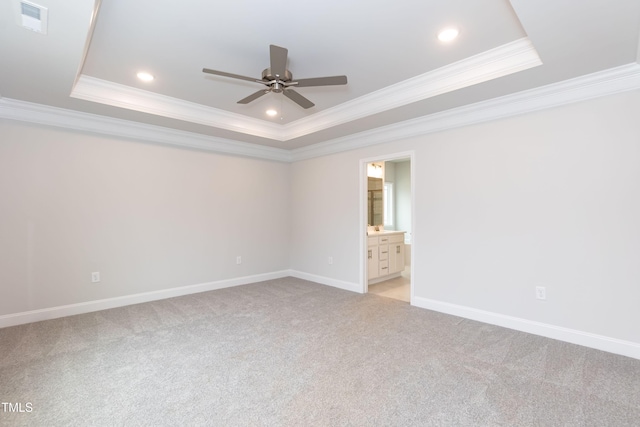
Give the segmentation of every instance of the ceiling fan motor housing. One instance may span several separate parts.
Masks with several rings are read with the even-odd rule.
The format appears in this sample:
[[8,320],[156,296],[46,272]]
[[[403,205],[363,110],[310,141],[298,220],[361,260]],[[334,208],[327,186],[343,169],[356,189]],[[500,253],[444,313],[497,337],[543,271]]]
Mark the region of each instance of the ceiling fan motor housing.
[[277,76],[272,74],[270,68],[266,68],[262,73],[262,80],[265,82],[270,84],[272,92],[279,93],[283,91],[284,87],[283,83],[287,83],[292,81],[292,75],[289,70],[285,70],[285,76]]

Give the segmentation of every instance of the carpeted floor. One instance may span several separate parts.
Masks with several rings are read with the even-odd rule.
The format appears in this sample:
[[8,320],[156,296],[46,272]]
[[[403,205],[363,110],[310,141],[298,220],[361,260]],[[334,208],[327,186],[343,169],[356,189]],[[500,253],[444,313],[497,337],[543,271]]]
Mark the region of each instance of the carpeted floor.
[[21,326],[0,329],[0,402],[31,403],[32,412],[17,413],[0,410],[0,425],[59,426],[139,426],[215,425],[219,426],[640,426],[640,361],[409,306],[403,302],[370,294],[361,295],[297,279],[287,278]]

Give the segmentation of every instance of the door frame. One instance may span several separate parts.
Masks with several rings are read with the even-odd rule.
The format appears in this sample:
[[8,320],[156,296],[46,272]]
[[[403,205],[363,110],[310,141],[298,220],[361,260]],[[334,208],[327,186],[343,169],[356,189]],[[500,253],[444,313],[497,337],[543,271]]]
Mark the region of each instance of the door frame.
[[410,269],[411,273],[410,294],[411,305],[413,304],[414,294],[415,273],[414,268],[415,264],[416,242],[415,189],[416,184],[415,179],[415,150],[393,153],[360,159],[359,164],[359,183],[360,205],[359,235],[360,237],[360,293],[368,293],[367,248],[368,250],[367,233],[367,189],[368,185],[367,174],[367,164],[373,162],[399,160],[408,158],[410,162],[411,210],[411,247],[410,256],[411,264]]

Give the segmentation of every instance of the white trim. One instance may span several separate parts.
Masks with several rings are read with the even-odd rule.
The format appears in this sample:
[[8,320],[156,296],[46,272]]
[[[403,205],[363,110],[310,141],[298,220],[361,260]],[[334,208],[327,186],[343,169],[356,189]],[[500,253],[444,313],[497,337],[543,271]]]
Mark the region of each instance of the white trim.
[[277,124],[203,105],[112,82],[85,75],[80,75],[70,95],[71,97],[127,109],[214,127],[270,139],[282,140],[282,126]]
[[292,150],[293,162],[303,160],[423,135],[523,114],[623,92],[640,89],[640,64],[632,63],[626,65],[564,81],[460,107],[342,137],[316,144]]
[[84,75],[79,76],[71,92],[71,97],[113,106],[181,120],[280,141],[287,141],[391,109],[538,66],[542,64],[538,54],[530,40],[525,37],[392,85],[284,125],[278,124],[223,110]]
[[392,279],[399,277],[401,277],[402,273],[403,272],[398,272],[388,275],[368,280],[367,284],[368,286]]
[[640,359],[640,343],[632,342],[595,334],[525,319],[509,316],[468,307],[420,297],[412,296],[411,304],[418,307],[465,318],[541,336],[600,350],[633,358]]
[[[167,289],[99,300],[4,315],[0,316],[0,328],[13,326],[103,310],[199,293],[291,276],[353,292],[362,293],[358,284],[293,270],[280,271]],[[640,343],[632,342],[557,326],[477,309],[415,296],[412,289],[411,304],[414,306],[533,334],[609,352],[633,358],[640,359]]]
[[253,275],[205,283],[161,290],[92,301],[23,312],[0,316],[0,328],[75,315],[159,300],[204,292],[253,283],[290,276],[289,270]]
[[461,127],[500,119],[628,91],[640,89],[640,64],[634,62],[626,65],[537,88],[429,115],[291,150],[271,147],[209,136],[86,113],[5,98],[0,98],[0,118],[4,118],[82,131],[111,135],[145,141],[200,149],[215,152],[287,162],[292,162],[313,158]]
[[73,85],[75,86],[80,76],[88,55],[89,50],[94,33],[98,15],[102,5],[102,0],[94,0],[94,5],[93,10],[90,21],[89,28],[87,32],[87,37],[85,42],[81,59],[79,63],[77,71],[75,76]]
[[360,197],[359,210],[359,239],[360,243],[359,258],[359,281],[358,292],[364,293],[368,293],[368,267],[367,263],[368,243],[367,235],[368,225],[368,175],[367,164],[370,163],[367,158],[359,160],[359,193]]
[[290,140],[398,107],[491,80],[541,65],[542,63],[531,41],[525,37],[484,52],[400,82],[296,121],[284,126],[283,140]]
[[221,153],[286,162],[291,162],[291,153],[287,150],[220,138],[162,127],[86,113],[6,98],[0,98],[0,118],[39,124],[85,132],[89,132],[156,143],[192,148]]
[[361,293],[360,286],[356,283],[348,282],[326,277],[303,272],[295,270],[290,270],[289,275],[293,277],[314,282],[317,283],[330,286],[341,289],[354,292]]

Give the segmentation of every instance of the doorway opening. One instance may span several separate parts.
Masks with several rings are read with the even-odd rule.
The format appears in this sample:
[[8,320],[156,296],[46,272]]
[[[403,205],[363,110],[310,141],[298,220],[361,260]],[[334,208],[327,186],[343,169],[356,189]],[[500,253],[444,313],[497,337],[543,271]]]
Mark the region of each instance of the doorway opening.
[[413,151],[360,160],[360,183],[361,205],[360,213],[361,251],[361,285],[363,293],[371,293],[408,302],[410,303],[414,295],[413,284],[415,279],[412,262],[415,247],[414,182],[415,159]]

